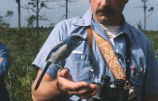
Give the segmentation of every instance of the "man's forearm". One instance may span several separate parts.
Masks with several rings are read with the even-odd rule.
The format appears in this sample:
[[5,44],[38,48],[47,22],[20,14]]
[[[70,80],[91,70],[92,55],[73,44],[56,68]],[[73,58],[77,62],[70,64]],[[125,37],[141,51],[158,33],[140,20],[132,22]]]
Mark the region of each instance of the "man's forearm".
[[[52,80],[54,81],[45,81],[41,82],[41,83],[38,89],[36,90],[34,90],[35,84],[36,84],[36,80],[33,84],[32,87],[32,97],[33,101],[50,101],[51,100],[56,101],[60,101],[63,97],[64,99],[64,95],[60,93],[57,89],[57,88],[56,84],[57,80]],[[52,88],[54,89],[49,89]]]

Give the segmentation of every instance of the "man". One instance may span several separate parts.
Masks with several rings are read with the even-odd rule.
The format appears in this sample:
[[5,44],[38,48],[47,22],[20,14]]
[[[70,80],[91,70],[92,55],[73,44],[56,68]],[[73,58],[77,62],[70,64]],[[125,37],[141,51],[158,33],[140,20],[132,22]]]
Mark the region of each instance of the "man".
[[6,75],[9,68],[9,57],[8,50],[5,46],[4,44],[0,43],[0,100],[3,101],[11,101],[9,99],[8,92],[7,92],[4,80],[5,75]]
[[[86,101],[86,99],[91,97],[95,95],[99,88],[91,82],[101,82],[102,75],[110,76],[111,82],[115,80],[109,68],[102,55],[94,38],[92,38],[92,53],[90,57],[89,47],[88,42],[83,41],[73,50],[69,57],[59,63],[64,67],[69,69],[63,69],[61,70],[54,64],[51,65],[44,76],[38,89],[34,90],[35,85],[38,79],[45,64],[46,58],[52,48],[61,41],[70,35],[77,34],[82,35],[87,40],[87,28],[89,27],[93,30],[100,36],[109,42],[112,46],[124,71],[126,71],[126,67],[125,58],[126,57],[125,52],[127,44],[123,35],[127,35],[131,43],[130,48],[131,57],[130,58],[130,80],[131,84],[135,87],[138,98],[137,100],[140,101],[144,98],[148,101],[158,101],[158,78],[157,80],[158,74],[157,75],[158,68],[158,64],[153,52],[151,44],[148,38],[144,34],[133,27],[126,22],[122,14],[124,7],[128,0],[90,0],[90,8],[83,17],[74,18],[60,22],[53,30],[40,51],[37,56],[33,63],[38,70],[37,76],[32,86],[32,97],[34,101],[43,101],[47,100],[54,101]],[[92,57],[92,62],[94,69],[93,78],[90,74],[90,58]]]

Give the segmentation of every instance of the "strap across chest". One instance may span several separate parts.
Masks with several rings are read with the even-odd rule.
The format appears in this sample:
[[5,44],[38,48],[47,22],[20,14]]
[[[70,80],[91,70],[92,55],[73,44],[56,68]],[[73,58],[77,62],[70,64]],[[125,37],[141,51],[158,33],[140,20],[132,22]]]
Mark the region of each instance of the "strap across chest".
[[124,71],[112,47],[109,42],[104,39],[100,36],[94,31],[90,28],[87,29],[88,36],[88,40],[90,51],[90,56],[91,58],[92,44],[92,36],[93,36],[103,56],[105,61],[106,61],[107,64],[113,75],[115,79],[127,80],[129,79],[130,67],[129,68],[130,64],[130,44],[129,40],[127,36],[125,36],[126,42],[126,54],[125,52],[126,56],[126,74]]

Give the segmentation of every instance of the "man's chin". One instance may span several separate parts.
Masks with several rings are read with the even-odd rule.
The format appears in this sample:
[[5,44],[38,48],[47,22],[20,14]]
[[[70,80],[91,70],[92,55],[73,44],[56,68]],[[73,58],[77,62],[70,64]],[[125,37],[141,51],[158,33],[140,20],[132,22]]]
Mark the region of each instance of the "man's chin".
[[107,17],[103,17],[97,20],[99,21],[99,22],[103,24],[107,23],[108,19]]
[[108,19],[108,17],[102,16],[96,16],[98,17],[94,17],[96,21],[102,24],[103,24],[107,23]]

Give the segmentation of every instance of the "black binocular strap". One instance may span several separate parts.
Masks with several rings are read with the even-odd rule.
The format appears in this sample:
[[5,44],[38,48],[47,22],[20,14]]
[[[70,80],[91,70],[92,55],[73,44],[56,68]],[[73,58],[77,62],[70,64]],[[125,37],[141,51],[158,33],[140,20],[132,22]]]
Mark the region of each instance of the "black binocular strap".
[[130,61],[131,54],[131,50],[130,47],[131,49],[131,44],[128,36],[126,35],[128,34],[124,34],[126,42],[126,54],[125,52],[126,56],[126,80],[129,81],[130,75],[130,63],[131,59]]

